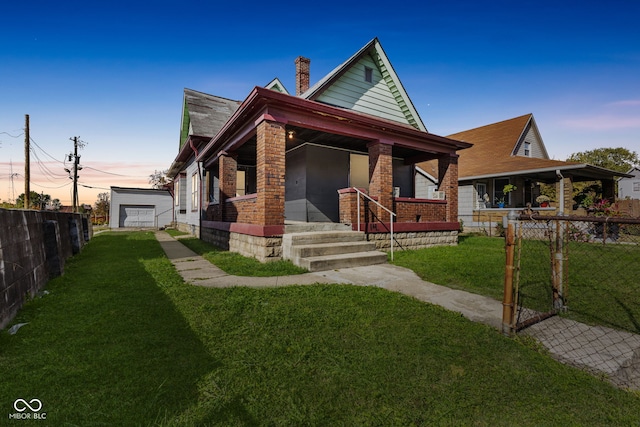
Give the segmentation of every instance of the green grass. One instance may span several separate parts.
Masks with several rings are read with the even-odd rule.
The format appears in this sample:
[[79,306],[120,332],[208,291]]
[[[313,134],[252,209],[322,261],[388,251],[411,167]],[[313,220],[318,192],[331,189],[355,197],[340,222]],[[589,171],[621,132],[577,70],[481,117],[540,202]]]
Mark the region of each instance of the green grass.
[[171,228],[167,228],[167,229],[163,230],[173,237],[180,236],[188,235],[190,233],[188,233]]
[[[640,247],[629,245],[610,245],[604,246],[600,244],[571,242],[568,249],[569,257],[568,266],[569,272],[567,292],[569,310],[567,317],[593,325],[601,325],[640,333],[640,304],[631,302],[640,301]],[[505,254],[504,239],[478,236],[461,236],[457,247],[438,247],[396,253],[394,264],[414,270],[422,279],[438,284],[488,296],[499,300],[503,299]],[[520,301],[526,307],[545,312],[550,310],[552,301],[550,252],[548,242],[539,240],[523,240],[520,279]]]
[[503,239],[475,236],[460,236],[458,246],[444,246],[408,251],[399,251],[394,254],[394,264],[411,269],[423,279],[437,284],[457,289],[465,290],[502,300],[504,279],[505,252]]
[[212,263],[230,275],[263,277],[278,276],[302,274],[308,272],[306,269],[296,266],[288,260],[282,260],[263,263],[254,258],[242,256],[240,254],[220,249],[197,238],[188,238],[186,239],[180,239],[180,242]]
[[173,425],[177,426],[306,425],[475,425],[479,426],[602,425],[638,425],[640,421],[640,395],[620,390],[583,372],[558,363],[527,344],[505,338],[494,329],[468,321],[459,315],[383,289],[337,285],[297,286],[267,289],[236,288],[212,289],[185,285],[151,233],[106,233],[95,237],[86,248],[68,263],[65,275],[50,282],[47,288],[50,293],[27,304],[14,322],[29,322],[13,337],[0,330],[0,406],[6,418],[16,398],[41,399],[48,420],[36,425]]

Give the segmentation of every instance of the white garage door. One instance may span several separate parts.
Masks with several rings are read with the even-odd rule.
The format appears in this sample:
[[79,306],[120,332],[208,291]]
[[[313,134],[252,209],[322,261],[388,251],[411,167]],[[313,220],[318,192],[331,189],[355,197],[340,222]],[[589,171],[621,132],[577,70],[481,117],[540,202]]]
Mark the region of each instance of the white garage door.
[[119,227],[155,227],[155,206],[151,205],[121,205],[120,208]]

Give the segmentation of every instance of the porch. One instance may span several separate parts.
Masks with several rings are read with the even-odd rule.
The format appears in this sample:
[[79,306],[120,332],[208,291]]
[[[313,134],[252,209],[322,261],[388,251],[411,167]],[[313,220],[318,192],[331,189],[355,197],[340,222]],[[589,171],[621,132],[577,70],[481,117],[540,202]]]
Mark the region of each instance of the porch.
[[[205,148],[198,158],[204,165],[206,196],[201,231],[202,238],[230,250],[253,256],[263,261],[280,259],[282,255],[282,236],[286,233],[285,221],[346,223],[354,229],[357,221],[352,209],[358,198],[350,189],[357,186],[382,206],[398,214],[393,225],[399,233],[449,233],[451,245],[457,241],[458,223],[457,149],[467,148],[468,144],[433,135],[405,125],[256,87],[224,128]],[[426,159],[437,159],[442,178],[440,184],[442,200],[414,199],[415,163]],[[385,248],[373,235],[389,233],[390,220],[375,206],[362,211],[362,220],[368,240],[376,241],[376,247]]]

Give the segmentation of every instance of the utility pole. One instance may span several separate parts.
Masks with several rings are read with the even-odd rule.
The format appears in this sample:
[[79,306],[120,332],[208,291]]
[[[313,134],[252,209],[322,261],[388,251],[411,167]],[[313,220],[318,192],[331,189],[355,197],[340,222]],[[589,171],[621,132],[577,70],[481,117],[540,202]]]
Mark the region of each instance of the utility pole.
[[30,144],[29,121],[29,115],[25,113],[25,182],[24,205],[24,209],[29,209],[30,205]]
[[74,141],[74,152],[73,156],[74,160],[73,175],[73,203],[72,201],[73,209],[74,214],[78,211],[77,207],[78,199],[77,201],[78,195],[77,191],[78,169],[79,160],[78,151],[78,137],[69,138]]

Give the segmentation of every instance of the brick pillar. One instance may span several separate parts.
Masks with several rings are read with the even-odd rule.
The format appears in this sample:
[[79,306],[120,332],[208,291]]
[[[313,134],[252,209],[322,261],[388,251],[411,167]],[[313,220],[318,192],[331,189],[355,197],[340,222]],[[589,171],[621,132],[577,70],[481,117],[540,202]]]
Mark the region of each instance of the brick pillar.
[[[570,215],[573,210],[574,199],[573,201],[573,177],[569,175],[565,175],[561,180],[556,181],[556,193],[558,208],[558,213],[562,213],[566,215]],[[564,205],[562,212],[561,209],[560,196],[561,194],[561,186],[564,192],[564,199],[563,197]]]
[[439,191],[444,191],[446,196],[446,213],[445,217],[447,222],[458,222],[458,156],[456,153],[449,153],[438,158],[438,167]]
[[[392,154],[392,145],[376,141],[368,145],[369,159],[369,195],[374,198],[383,206],[392,211],[394,210],[393,201],[393,177]],[[390,221],[388,212],[378,208],[377,213],[378,218],[384,222]]]
[[256,220],[259,225],[284,225],[285,195],[285,124],[264,120],[257,127],[257,146],[256,150],[257,170],[257,183]]
[[219,188],[220,220],[226,220],[225,209],[226,211],[226,200],[236,196],[237,188],[237,156],[224,153],[219,158]]

